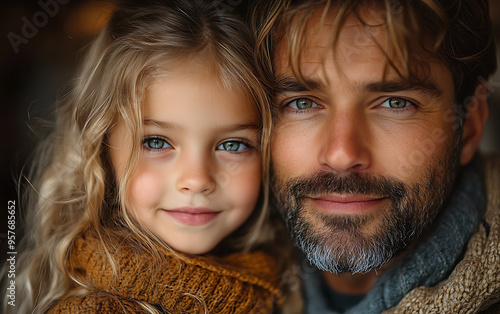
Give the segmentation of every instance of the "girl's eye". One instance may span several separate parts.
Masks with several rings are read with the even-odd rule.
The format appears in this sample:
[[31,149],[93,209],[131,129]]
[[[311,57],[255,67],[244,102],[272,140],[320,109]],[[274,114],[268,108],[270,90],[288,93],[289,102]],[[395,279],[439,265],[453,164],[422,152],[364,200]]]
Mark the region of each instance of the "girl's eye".
[[410,101],[403,98],[395,97],[391,97],[384,101],[381,105],[383,107],[394,108],[392,109],[405,108],[411,106],[412,104]]
[[237,141],[228,141],[221,144],[217,147],[218,150],[235,151],[242,151],[249,148],[247,145],[241,142]]
[[151,138],[147,138],[143,140],[143,144],[146,148],[154,150],[157,150],[167,148],[171,148],[171,147],[168,143],[168,142],[160,138],[152,137]]
[[314,101],[308,98],[299,98],[290,102],[289,105],[292,108],[297,110],[308,109],[315,107],[319,107]]

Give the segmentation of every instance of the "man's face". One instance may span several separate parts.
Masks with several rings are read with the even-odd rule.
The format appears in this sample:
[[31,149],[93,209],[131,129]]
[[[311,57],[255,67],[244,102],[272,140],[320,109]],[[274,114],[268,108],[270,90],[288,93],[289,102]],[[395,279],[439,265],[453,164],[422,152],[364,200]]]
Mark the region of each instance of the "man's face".
[[[392,67],[384,78],[386,58],[376,41],[384,47],[386,34],[383,26],[364,27],[355,17],[349,18],[340,34],[336,51],[328,50],[335,12],[330,12],[325,25],[311,24],[308,39],[300,65],[304,78],[311,88],[305,88],[294,76],[288,62],[288,43],[284,39],[277,47],[274,61],[278,88],[276,103],[278,114],[275,124],[272,146],[274,182],[280,208],[290,232],[299,246],[319,269],[334,272],[366,272],[383,264],[397,252],[402,250],[432,223],[452,188],[460,157],[459,139],[454,112],[454,91],[451,73],[445,66],[431,61],[426,75],[409,80],[401,78]],[[367,10],[363,20],[369,25],[382,25],[380,17]],[[320,21],[322,12],[318,12],[315,20]]]

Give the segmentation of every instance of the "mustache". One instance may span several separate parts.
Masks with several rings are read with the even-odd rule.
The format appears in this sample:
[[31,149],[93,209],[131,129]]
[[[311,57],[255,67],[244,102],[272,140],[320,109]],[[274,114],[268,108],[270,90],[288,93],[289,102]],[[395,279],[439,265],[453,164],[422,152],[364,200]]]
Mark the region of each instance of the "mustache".
[[335,193],[340,194],[357,194],[381,197],[387,197],[394,202],[398,201],[408,194],[410,188],[400,181],[394,178],[358,172],[354,172],[347,174],[340,174],[335,172],[319,171],[307,177],[293,179],[283,184],[279,184],[274,186],[281,186],[280,190],[278,194],[280,198],[284,197],[290,200],[292,199],[298,202],[305,198],[312,198],[327,194]]

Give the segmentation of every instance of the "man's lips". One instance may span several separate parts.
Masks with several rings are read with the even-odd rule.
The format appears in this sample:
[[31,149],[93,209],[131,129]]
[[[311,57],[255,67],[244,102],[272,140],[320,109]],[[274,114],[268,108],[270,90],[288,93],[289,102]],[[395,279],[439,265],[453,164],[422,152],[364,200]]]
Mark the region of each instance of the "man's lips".
[[363,202],[378,200],[385,198],[386,197],[375,196],[371,196],[359,194],[330,194],[322,196],[318,197],[315,197],[314,199],[332,202],[344,203]]
[[310,198],[314,204],[327,211],[337,212],[342,213],[357,213],[377,208],[388,197],[380,196],[373,196],[358,194],[330,194],[321,196]]
[[164,210],[166,213],[176,220],[183,224],[193,226],[199,226],[204,225],[208,223],[214,219],[221,211],[215,211],[207,208],[199,207],[179,207],[181,208],[169,209]]

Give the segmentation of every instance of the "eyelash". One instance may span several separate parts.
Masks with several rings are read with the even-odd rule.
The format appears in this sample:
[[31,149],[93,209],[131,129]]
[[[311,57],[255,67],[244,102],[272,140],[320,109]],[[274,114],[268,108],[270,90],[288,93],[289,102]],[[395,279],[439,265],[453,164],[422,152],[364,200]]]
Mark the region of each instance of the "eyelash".
[[[218,150],[227,151],[233,153],[243,153],[248,150],[252,150],[256,148],[247,141],[243,139],[227,139],[222,142],[218,144],[217,143],[216,150]],[[173,148],[173,147],[165,138],[158,136],[148,136],[143,139],[142,143],[142,147],[147,150],[151,152],[157,152]],[[232,151],[231,150],[217,149],[220,146],[224,144],[229,142],[233,142],[244,145],[246,148],[242,150]],[[157,140],[164,141],[164,145],[162,146],[168,145],[168,147],[154,148],[149,147],[146,145],[148,141],[152,141],[150,140]]]
[[[418,102],[412,99],[404,97],[398,97],[394,96],[385,98],[381,104],[377,106],[383,108],[392,112],[396,114],[403,114],[414,111],[418,108]],[[313,110],[315,110],[321,106],[315,101],[309,97],[297,97],[288,101],[281,107],[281,111],[288,111],[294,113],[298,113],[305,114],[309,113]],[[309,100],[317,106],[311,108],[303,109],[299,109],[291,108],[291,104],[301,99],[305,99]],[[409,103],[408,105],[402,108],[381,107],[383,103],[395,99],[402,100]]]
[[[239,138],[240,139],[229,139],[225,140],[217,145],[216,148],[216,150],[226,151],[229,152],[239,154],[244,153],[247,151],[249,151],[254,149],[256,148],[247,141],[243,139]],[[245,145],[246,147],[246,149],[234,151],[221,149],[217,149],[220,146],[226,143],[230,143],[228,142],[234,142]]]
[[[172,146],[166,139],[159,136],[147,136],[149,137],[145,137],[142,142],[142,147],[149,151],[161,151],[167,149],[173,148]],[[157,140],[164,141],[165,144],[169,146],[170,147],[152,148],[147,146],[146,143],[152,140]]]
[[[287,101],[281,108],[281,111],[288,111],[294,113],[309,113],[316,110],[321,107],[312,97],[302,96],[301,97],[297,97]],[[291,104],[301,99],[305,99],[309,100],[315,104],[317,106],[309,108],[305,109],[299,109],[291,108]]]
[[[395,97],[388,97],[383,100],[381,104],[377,106],[382,108],[385,110],[389,110],[394,113],[397,114],[403,114],[414,111],[418,108],[418,104],[415,100],[404,97],[397,97],[393,96]],[[409,103],[408,105],[402,108],[391,108],[390,106],[384,107],[382,105],[387,102],[394,99],[403,100]]]

